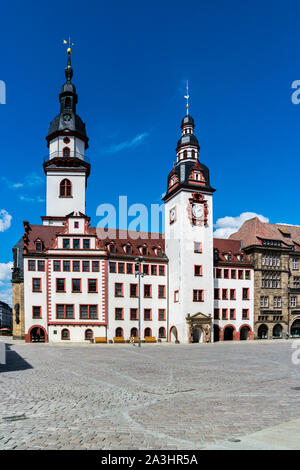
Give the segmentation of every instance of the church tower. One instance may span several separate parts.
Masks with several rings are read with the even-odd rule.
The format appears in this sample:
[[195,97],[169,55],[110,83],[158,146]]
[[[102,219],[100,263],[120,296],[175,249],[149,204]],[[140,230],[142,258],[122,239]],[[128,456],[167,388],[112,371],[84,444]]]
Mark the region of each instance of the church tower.
[[199,161],[199,144],[194,132],[194,120],[189,114],[189,106],[187,102],[187,113],[181,124],[181,136],[176,149],[176,163],[168,176],[167,185],[167,191],[163,199],[165,203],[165,229],[166,251],[169,261],[169,341],[177,340],[181,342],[201,341],[212,341],[211,333],[213,317],[213,194],[215,190],[211,187],[208,168]]
[[76,109],[78,98],[75,87],[71,81],[73,76],[73,71],[71,63],[71,48],[69,48],[67,65],[65,69],[66,81],[62,87],[59,97],[60,105],[60,112],[53,120],[50,124],[48,135],[46,138],[49,150],[49,158],[43,165],[47,180],[47,190],[46,217],[42,217],[44,225],[61,225],[67,215],[75,211],[85,214],[85,194],[87,181],[90,171],[90,165],[84,153],[88,147],[88,138],[86,132],[85,125],[81,119],[76,113]]

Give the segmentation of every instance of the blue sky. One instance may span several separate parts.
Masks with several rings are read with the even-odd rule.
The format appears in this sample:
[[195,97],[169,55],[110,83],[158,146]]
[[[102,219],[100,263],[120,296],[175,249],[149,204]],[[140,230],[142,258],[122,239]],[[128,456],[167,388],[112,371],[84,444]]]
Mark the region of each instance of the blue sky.
[[180,122],[185,113],[184,91],[187,78],[190,85],[190,112],[196,123],[195,132],[201,145],[200,160],[210,168],[211,183],[217,189],[214,200],[214,220],[219,228],[239,226],[245,211],[260,214],[272,222],[300,223],[298,210],[299,186],[298,182],[300,146],[300,107],[291,102],[292,82],[300,78],[300,4],[295,1],[188,1],[102,1],[44,2],[18,1],[2,4],[0,37],[1,51],[0,79],[6,82],[8,103],[0,106],[0,149],[2,165],[0,192],[0,299],[7,299],[9,294],[8,273],[12,256],[11,247],[23,234],[22,220],[40,224],[40,216],[45,214],[45,181],[42,164],[48,150],[45,139],[50,121],[59,112],[58,95],[63,82],[66,54],[61,40],[71,35],[75,44],[72,59],[75,85],[79,94],[78,113],[86,123],[90,142],[88,154],[93,165],[87,191],[87,214],[91,216],[93,225],[97,223],[96,208],[101,202],[116,204],[120,195],[128,195],[128,203],[160,203],[160,197],[166,189],[166,179],[174,161],[176,144],[180,134]]

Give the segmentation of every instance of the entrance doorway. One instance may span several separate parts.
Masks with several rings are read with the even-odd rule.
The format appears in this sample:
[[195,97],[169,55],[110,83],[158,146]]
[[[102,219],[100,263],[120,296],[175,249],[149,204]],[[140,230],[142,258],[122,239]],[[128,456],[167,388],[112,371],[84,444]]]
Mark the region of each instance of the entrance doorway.
[[203,332],[201,328],[194,328],[193,331],[193,343],[198,343],[203,342]]
[[261,339],[267,339],[268,337],[268,328],[267,326],[263,324],[264,325],[260,325],[258,329],[258,338]]
[[169,339],[171,343],[175,343],[177,341],[178,335],[177,330],[175,326],[174,326],[170,329],[169,338]]
[[33,342],[45,342],[45,333],[43,329],[39,327],[36,327],[32,329],[30,333],[30,341]]
[[295,338],[299,338],[300,336],[300,319],[296,319],[293,323],[291,327],[291,336]]
[[273,337],[276,338],[282,338],[282,326],[280,324],[276,324],[273,329]]
[[229,341],[233,340],[233,334],[234,330],[233,327],[229,326],[227,326],[226,328],[225,326],[224,333],[224,341]]
[[214,342],[218,342],[220,339],[220,331],[218,326],[216,325],[214,325]]
[[250,329],[248,326],[243,326],[240,331],[240,340],[247,340],[249,339],[249,335]]

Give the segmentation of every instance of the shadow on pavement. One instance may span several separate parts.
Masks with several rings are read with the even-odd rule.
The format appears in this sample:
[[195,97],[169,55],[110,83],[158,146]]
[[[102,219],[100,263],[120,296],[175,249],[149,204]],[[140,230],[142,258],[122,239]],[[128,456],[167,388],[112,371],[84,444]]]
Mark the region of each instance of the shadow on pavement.
[[22,370],[31,369],[33,368],[26,360],[21,357],[18,353],[11,349],[12,344],[5,343],[6,349],[6,364],[0,364],[0,374],[4,372],[18,371]]

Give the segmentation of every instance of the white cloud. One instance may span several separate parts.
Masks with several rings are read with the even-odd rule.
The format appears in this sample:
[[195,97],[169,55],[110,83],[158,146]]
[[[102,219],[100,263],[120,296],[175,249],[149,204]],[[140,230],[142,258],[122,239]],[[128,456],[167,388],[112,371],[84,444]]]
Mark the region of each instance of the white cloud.
[[41,176],[34,172],[33,172],[25,176],[25,177],[23,182],[13,182],[4,176],[1,178],[10,189],[18,189],[26,187],[35,187],[40,185],[43,184],[44,180]]
[[257,217],[263,222],[269,222],[269,219],[263,215],[252,212],[244,212],[235,217],[227,216],[220,218],[216,221],[214,235],[215,238],[227,238],[238,230],[245,221],[255,217]]
[[46,200],[39,196],[35,197],[33,197],[25,196],[21,195],[20,198],[21,201],[34,203],[35,202],[42,203],[46,202],[44,201]]
[[13,262],[10,262],[6,263],[0,263],[0,300],[7,303],[11,305],[12,301],[12,297],[11,280],[12,271],[11,270],[13,266]]
[[133,138],[130,140],[125,141],[118,144],[113,144],[104,152],[109,153],[116,153],[123,150],[136,147],[137,146],[141,144],[149,134],[150,133],[145,132],[137,135]]
[[4,232],[6,230],[10,228],[11,224],[12,217],[5,209],[1,209],[0,212],[0,232]]

